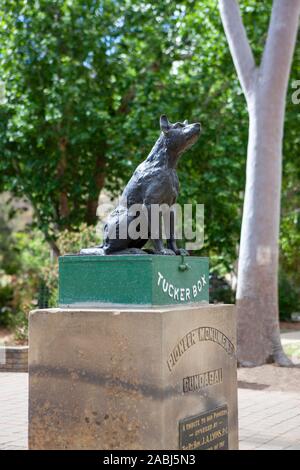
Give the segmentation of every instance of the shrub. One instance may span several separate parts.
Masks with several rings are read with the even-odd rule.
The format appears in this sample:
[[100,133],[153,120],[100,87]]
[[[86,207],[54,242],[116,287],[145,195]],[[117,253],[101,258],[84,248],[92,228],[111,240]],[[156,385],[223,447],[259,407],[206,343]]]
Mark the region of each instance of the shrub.
[[220,276],[215,272],[212,272],[210,276],[210,286],[209,291],[210,299],[210,303],[222,303],[231,304],[235,302],[235,296],[234,292],[229,284],[224,277]]
[[[85,224],[81,224],[79,231],[73,232],[66,230],[61,232],[56,242],[60,252],[62,255],[74,253],[78,253],[82,247],[86,247],[99,244],[99,236],[94,226],[88,226]],[[49,293],[48,302],[48,307],[56,307],[58,302],[58,259],[54,258],[52,261],[44,264],[41,270],[41,280],[47,288]]]
[[[57,307],[58,291],[58,259],[54,257],[44,236],[39,230],[28,231],[17,232],[12,235],[10,249],[14,254],[14,274],[7,274],[4,270],[0,271],[0,324],[15,329],[16,340],[25,340],[27,336],[28,313],[38,307]],[[66,230],[61,233],[57,241],[61,254],[76,253],[83,247],[99,244],[99,240],[94,226],[89,226],[82,224],[78,232],[70,232]]]
[[298,288],[297,290],[293,284],[285,273],[281,272],[279,276],[279,304],[280,320],[289,320],[292,313],[300,309],[300,293]]

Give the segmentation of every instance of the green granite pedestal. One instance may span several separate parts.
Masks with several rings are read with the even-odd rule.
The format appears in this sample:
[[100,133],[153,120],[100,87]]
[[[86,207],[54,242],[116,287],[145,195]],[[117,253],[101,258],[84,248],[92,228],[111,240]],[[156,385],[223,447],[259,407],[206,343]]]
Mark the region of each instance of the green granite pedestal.
[[179,305],[190,303],[209,302],[209,267],[208,258],[194,257],[151,255],[139,255],[99,256],[70,255],[59,258],[59,307],[95,307],[112,305],[144,306]]

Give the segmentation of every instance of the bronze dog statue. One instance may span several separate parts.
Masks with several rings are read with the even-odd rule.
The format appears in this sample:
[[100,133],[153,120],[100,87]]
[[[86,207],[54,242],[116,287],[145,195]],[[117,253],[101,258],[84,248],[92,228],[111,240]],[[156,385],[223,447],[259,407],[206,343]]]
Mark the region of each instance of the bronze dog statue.
[[[146,253],[141,250],[147,241],[151,240],[154,246],[154,254],[170,255],[188,253],[177,248],[175,238],[175,227],[174,214],[171,214],[169,232],[167,239],[167,248],[164,247],[161,230],[151,230],[151,207],[155,205],[164,205],[171,207],[176,201],[179,190],[179,183],[176,168],[180,156],[197,141],[201,130],[200,123],[188,124],[187,121],[171,124],[164,114],[160,118],[161,134],[148,156],[136,169],[124,190],[117,207],[110,215],[104,226],[103,244],[98,247],[81,250],[80,254],[94,254],[103,255],[132,253],[137,254]],[[132,237],[128,231],[129,224],[137,217],[136,213],[131,213],[130,208],[137,204],[143,207],[148,217],[148,228],[147,233],[140,237]],[[122,223],[127,230],[120,236]]]

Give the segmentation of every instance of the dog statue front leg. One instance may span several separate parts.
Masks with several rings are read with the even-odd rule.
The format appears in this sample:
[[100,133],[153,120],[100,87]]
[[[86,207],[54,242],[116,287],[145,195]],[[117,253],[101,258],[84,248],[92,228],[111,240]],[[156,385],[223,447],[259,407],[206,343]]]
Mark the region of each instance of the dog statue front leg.
[[167,245],[168,249],[173,251],[175,255],[189,255],[188,251],[184,249],[180,248],[178,248],[176,242],[175,225],[176,215],[173,209],[171,209],[169,213],[169,232],[169,236],[167,240]]
[[158,214],[153,214],[151,210],[151,205],[146,205],[148,212],[148,224],[149,237],[153,244],[154,248],[154,253],[161,255],[176,255],[173,251],[169,249],[164,247],[162,236],[162,215],[160,210]]
[[155,252],[155,254],[166,255],[175,255],[174,251],[170,249],[164,247],[163,242],[161,239],[153,239],[152,241],[154,246]]

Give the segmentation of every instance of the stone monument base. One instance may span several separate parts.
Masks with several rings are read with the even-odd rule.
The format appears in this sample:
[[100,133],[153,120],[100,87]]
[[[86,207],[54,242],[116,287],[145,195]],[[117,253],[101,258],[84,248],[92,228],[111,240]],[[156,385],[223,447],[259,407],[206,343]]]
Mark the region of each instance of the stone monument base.
[[238,443],[235,310],[234,306],[208,304],[146,309],[58,309],[36,310],[30,316],[29,378],[29,449],[141,449],[154,450],[237,449]]

